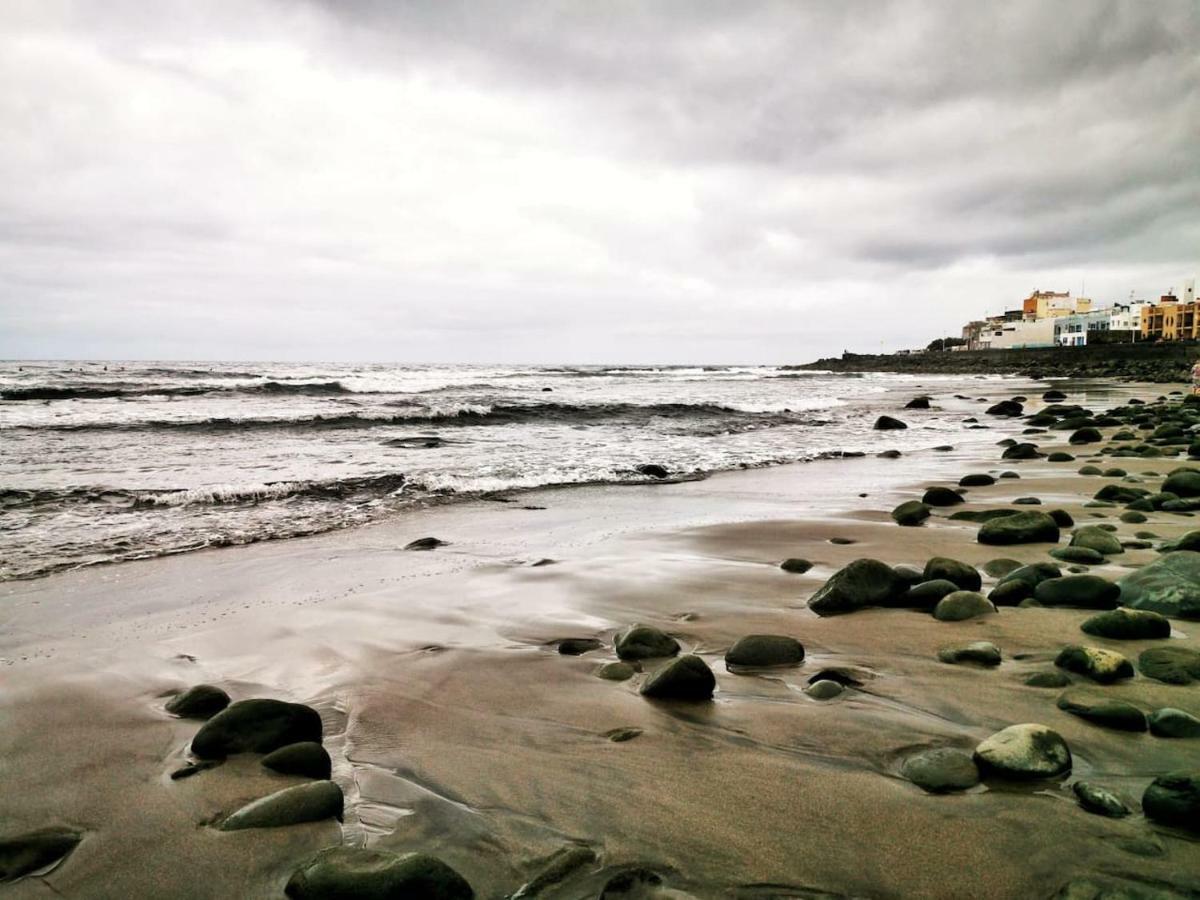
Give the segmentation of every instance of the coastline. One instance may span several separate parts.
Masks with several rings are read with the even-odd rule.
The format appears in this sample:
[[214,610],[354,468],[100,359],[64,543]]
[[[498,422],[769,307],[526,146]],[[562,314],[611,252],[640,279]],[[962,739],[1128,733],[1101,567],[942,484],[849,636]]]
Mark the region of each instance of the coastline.
[[[714,474],[703,481],[534,489],[512,505],[476,499],[321,535],[90,568],[0,585],[0,646],[6,777],[25,788],[6,797],[0,813],[17,830],[64,821],[87,834],[62,867],[7,887],[13,897],[44,896],[45,882],[67,896],[279,896],[290,873],[313,851],[342,841],[436,854],[466,876],[480,897],[508,896],[566,841],[584,842],[600,856],[594,870],[549,896],[594,896],[617,868],[641,863],[668,875],[671,887],[695,896],[1050,896],[1073,877],[1097,873],[1170,883],[1196,844],[1174,834],[1146,836],[1145,821],[1090,817],[1054,788],[976,789],[960,795],[930,796],[898,775],[899,761],[915,747],[967,746],[1011,722],[1050,721],[1076,751],[1078,773],[1101,773],[1131,791],[1152,771],[1195,758],[1188,744],[1104,731],[1054,708],[1052,695],[1023,686],[1022,676],[1046,667],[1061,644],[1079,642],[1079,610],[1016,610],[970,622],[942,623],[904,609],[872,609],[834,618],[818,618],[803,602],[840,567],[861,556],[917,565],[940,554],[978,565],[1001,555],[1027,562],[1046,559],[1044,544],[992,549],[974,542],[977,525],[936,517],[922,528],[899,528],[887,512],[931,483],[953,484],[963,472],[1016,469],[1022,477],[970,492],[968,508],[1001,505],[1030,493],[1086,522],[1085,502],[1103,481],[1074,474],[1079,463],[1000,462],[995,441],[1019,433],[1021,421],[985,419],[993,426],[979,445],[901,457],[828,460]],[[168,780],[196,726],[162,713],[163,695],[198,682],[218,683],[236,698],[268,696],[308,703],[322,713],[336,780],[348,797],[344,830],[331,821],[227,834],[197,827],[285,782],[243,757],[181,783]],[[649,702],[629,682],[616,684],[593,677],[611,646],[576,658],[555,653],[556,639],[595,636],[608,643],[615,629],[636,620],[660,626],[710,663],[719,680],[716,701],[703,708]],[[728,673],[720,658],[736,637],[753,633],[791,633],[807,647],[803,666],[765,676]],[[938,662],[938,647],[969,638],[993,640],[1007,652],[999,670],[985,672]],[[802,693],[808,678],[823,666],[849,666],[862,674],[863,688],[825,705]],[[1188,705],[1176,688],[1140,680],[1108,690],[1157,705]],[[1094,406],[1165,393],[1162,386],[1102,384],[1091,388]],[[1157,555],[1145,548],[1091,570],[1112,579]],[[1166,539],[1188,530],[1186,518],[1156,513],[1147,526]],[[989,382],[994,399],[1037,390],[1025,381]],[[402,552],[408,541],[429,534],[450,542],[430,553]],[[781,558],[807,556],[817,564],[801,576],[779,571]],[[878,410],[919,421],[920,411],[897,413],[908,396],[882,396]],[[1169,460],[1121,460],[1129,472],[1168,468]],[[604,735],[617,727],[642,729],[635,739],[615,744]],[[1066,434],[1050,432],[1043,449],[1064,446]]]

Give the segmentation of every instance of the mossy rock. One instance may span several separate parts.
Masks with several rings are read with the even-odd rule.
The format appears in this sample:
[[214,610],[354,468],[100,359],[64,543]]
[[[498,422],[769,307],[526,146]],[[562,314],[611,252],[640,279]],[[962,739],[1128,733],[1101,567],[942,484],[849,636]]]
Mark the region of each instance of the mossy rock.
[[1185,647],[1161,646],[1142,651],[1138,658],[1137,668],[1143,676],[1169,684],[1188,685],[1200,680],[1200,651]]
[[1086,677],[1100,684],[1110,684],[1123,679],[1132,678],[1134,674],[1133,664],[1120,653],[1102,648],[1078,645],[1069,645],[1061,650],[1054,661],[1056,666]]
[[617,656],[623,660],[638,660],[672,656],[679,652],[680,646],[677,641],[656,627],[642,624],[634,624],[619,632],[614,639],[614,645]]
[[808,608],[822,616],[846,613],[867,607],[884,605],[907,590],[907,582],[889,566],[877,560],[864,558],[852,562],[834,574],[813,596],[808,603]]
[[978,543],[992,545],[1010,545],[1028,543],[1057,543],[1060,535],[1059,528],[1051,517],[1041,512],[1028,511],[997,519],[984,523],[977,536]]
[[934,618],[940,621],[960,621],[996,613],[996,607],[982,595],[973,591],[956,591],[939,601],[933,612]]
[[1121,607],[1092,616],[1081,624],[1081,630],[1088,634],[1114,640],[1140,640],[1169,638],[1171,631],[1170,621],[1160,614],[1146,610],[1138,610]]
[[1019,780],[1030,780],[1056,777],[1071,771],[1072,761],[1070,750],[1061,735],[1044,725],[1033,723],[1025,723],[1010,726],[992,735],[975,748],[974,758],[984,775]]
[[913,500],[904,502],[891,511],[891,517],[899,526],[911,527],[921,525],[931,514],[929,507],[920,501]]

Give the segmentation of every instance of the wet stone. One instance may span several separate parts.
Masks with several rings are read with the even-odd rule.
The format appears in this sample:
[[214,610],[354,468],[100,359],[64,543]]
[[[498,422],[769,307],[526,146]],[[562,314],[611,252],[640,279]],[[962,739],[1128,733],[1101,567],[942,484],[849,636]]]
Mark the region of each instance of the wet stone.
[[904,761],[901,770],[903,776],[926,791],[933,793],[940,793],[967,790],[980,782],[980,772],[970,753],[955,748],[936,748],[915,754]]

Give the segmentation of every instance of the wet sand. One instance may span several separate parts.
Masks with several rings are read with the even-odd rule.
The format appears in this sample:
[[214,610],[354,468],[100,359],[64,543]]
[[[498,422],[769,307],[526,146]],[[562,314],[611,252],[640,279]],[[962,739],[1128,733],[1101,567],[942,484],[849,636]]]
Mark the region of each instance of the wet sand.
[[[1088,777],[1135,800],[1155,774],[1198,765],[1200,744],[1101,729],[1054,707],[1058,691],[1024,686],[1068,642],[1109,646],[1131,657],[1154,642],[1089,639],[1078,630],[1086,610],[1005,608],[997,615],[952,624],[905,609],[872,609],[820,619],[804,603],[839,567],[861,556],[920,566],[929,558],[1047,560],[1046,545],[988,547],[975,543],[977,524],[949,521],[941,510],[922,528],[897,528],[887,512],[931,484],[953,485],[965,472],[1019,471],[1021,478],[969,491],[966,509],[995,507],[1032,494],[1077,521],[1116,522],[1117,510],[1082,506],[1108,480],[1075,474],[1100,445],[1074,449],[1075,463],[1001,462],[996,441],[1022,429],[937,386],[935,401],[985,421],[979,444],[892,459],[847,459],[724,474],[700,482],[540,491],[423,511],[378,525],[310,538],[96,568],[0,586],[0,819],[6,834],[57,824],[80,828],[86,837],[60,867],[0,888],[11,897],[280,897],[288,877],[315,850],[342,842],[432,853],[463,873],[480,897],[508,897],[569,840],[590,844],[600,859],[547,897],[595,897],[614,870],[640,863],[667,875],[670,888],[698,897],[1050,897],[1075,877],[1104,875],[1200,888],[1200,843],[1142,818],[1106,819],[1078,808],[1068,784]],[[198,724],[165,715],[164,696],[201,681],[221,685],[236,699],[260,696],[301,701],[319,709],[346,806],[345,822],[224,833],[206,826],[244,803],[301,779],[271,774],[247,755],[183,781],[170,781]],[[1063,734],[1076,758],[1071,778],[1019,787],[989,781],[964,793],[932,796],[899,776],[900,761],[916,749],[946,745],[969,750],[994,731],[1018,722],[1042,722]],[[649,701],[637,693],[641,677],[619,684],[594,677],[618,628],[635,621],[660,626],[709,663],[719,681],[715,700],[704,705]],[[728,673],[722,656],[733,640],[750,633],[792,634],[808,651],[802,666],[759,674]],[[1198,690],[1137,678],[1104,693],[1200,713]],[[993,640],[1005,661],[992,671],[940,663],[938,648],[969,640]],[[813,701],[801,689],[824,666],[853,666],[863,686],[828,702]],[[1164,386],[1065,386],[1073,401],[1100,408],[1165,392]],[[1167,538],[1195,528],[1193,518],[1149,512],[1147,524],[1119,526],[1120,538],[1147,529]],[[1156,552],[1129,550],[1090,571],[1114,579]],[[552,642],[563,637],[599,637],[606,647],[579,657],[560,656]],[[994,399],[1046,389],[1016,380],[971,386]],[[1120,459],[1128,472],[1169,471],[1172,460]],[[428,534],[450,542],[433,552],[403,552],[404,543]],[[899,411],[907,396],[890,396],[879,409],[919,424],[920,411]],[[817,564],[802,576],[778,569],[784,557],[807,557]],[[1196,623],[1175,621],[1175,640],[1197,648]],[[1066,431],[1034,437],[1046,451],[1066,442]],[[632,741],[612,742],[605,734],[616,728],[642,729]]]

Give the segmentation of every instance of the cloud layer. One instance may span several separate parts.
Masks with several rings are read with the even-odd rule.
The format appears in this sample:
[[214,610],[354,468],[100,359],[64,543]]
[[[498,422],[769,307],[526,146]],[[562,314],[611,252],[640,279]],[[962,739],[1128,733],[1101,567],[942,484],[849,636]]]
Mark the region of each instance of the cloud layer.
[[1032,288],[1085,291],[1101,302],[1158,294],[1195,273],[1200,252],[1200,8],[1191,0],[977,4],[906,2],[825,4],[719,2],[397,3],[380,0],[252,0],[214,4],[16,0],[0,10],[0,357],[240,358],[514,362],[789,362],[834,352],[919,345],[967,319],[1011,305]]

